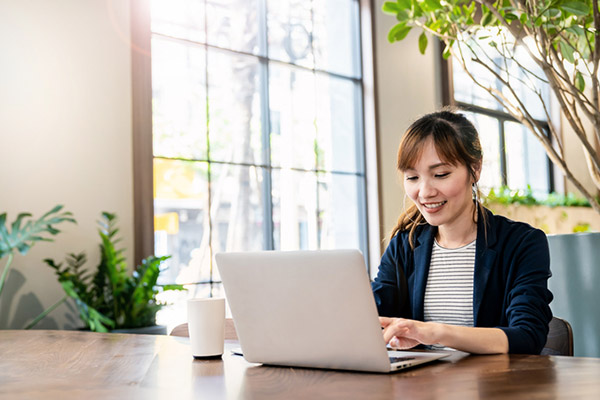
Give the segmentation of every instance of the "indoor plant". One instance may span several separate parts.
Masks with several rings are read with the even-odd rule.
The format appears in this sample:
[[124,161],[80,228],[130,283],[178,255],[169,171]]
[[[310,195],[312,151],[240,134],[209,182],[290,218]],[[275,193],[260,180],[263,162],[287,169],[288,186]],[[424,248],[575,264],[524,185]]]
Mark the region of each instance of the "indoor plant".
[[80,316],[86,327],[93,331],[104,332],[114,329],[137,328],[155,325],[155,313],[164,305],[157,301],[156,296],[161,290],[184,290],[183,285],[157,285],[161,263],[169,257],[148,256],[130,275],[123,252],[125,250],[115,247],[120,240],[117,236],[119,230],[116,225],[117,219],[115,214],[103,212],[99,232],[101,239],[100,250],[101,258],[97,269],[91,273],[82,268],[86,261],[86,253],[68,254],[64,263],[57,263],[51,259],[43,260],[56,271],[58,279],[66,294],[74,300]]
[[36,220],[30,218],[33,216],[29,213],[20,213],[14,222],[10,225],[10,229],[6,226],[7,214],[5,213],[0,214],[0,259],[6,256],[7,260],[4,266],[0,279],[0,294],[1,294],[15,253],[18,252],[24,256],[36,242],[43,241],[50,242],[54,240],[49,237],[54,236],[60,232],[55,226],[60,223],[65,222],[77,223],[70,212],[60,212],[64,206],[58,205]]

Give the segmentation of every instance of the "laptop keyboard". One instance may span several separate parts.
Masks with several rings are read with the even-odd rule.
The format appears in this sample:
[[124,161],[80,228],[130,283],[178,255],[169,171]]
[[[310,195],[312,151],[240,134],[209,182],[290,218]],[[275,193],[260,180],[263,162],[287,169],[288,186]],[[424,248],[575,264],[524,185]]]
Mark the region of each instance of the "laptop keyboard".
[[414,357],[395,357],[391,356],[389,357],[390,363],[394,363],[413,360],[416,358]]

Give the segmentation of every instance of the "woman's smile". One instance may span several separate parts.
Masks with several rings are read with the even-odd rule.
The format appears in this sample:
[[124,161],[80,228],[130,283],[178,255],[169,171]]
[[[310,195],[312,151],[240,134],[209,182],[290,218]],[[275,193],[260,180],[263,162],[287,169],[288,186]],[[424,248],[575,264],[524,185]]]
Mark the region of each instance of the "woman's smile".
[[472,186],[473,180],[464,164],[454,165],[441,159],[435,147],[433,139],[429,138],[424,145],[422,152],[415,165],[411,168],[405,171],[405,180],[404,185],[406,194],[416,205],[421,213],[429,224],[440,228],[444,231],[449,228],[454,229],[460,226],[471,232],[473,223],[473,213],[474,205],[472,199]]
[[429,212],[436,212],[440,210],[442,206],[446,204],[448,202],[446,201],[440,201],[442,202],[431,203],[433,202],[426,203],[422,203],[423,207]]

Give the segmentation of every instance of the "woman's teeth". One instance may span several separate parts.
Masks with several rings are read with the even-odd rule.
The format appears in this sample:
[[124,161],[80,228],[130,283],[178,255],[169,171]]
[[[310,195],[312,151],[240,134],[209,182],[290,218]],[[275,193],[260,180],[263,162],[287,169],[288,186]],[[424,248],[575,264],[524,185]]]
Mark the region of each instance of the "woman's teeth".
[[433,203],[423,204],[424,207],[430,209],[439,207],[447,202],[445,201],[444,201],[437,203]]

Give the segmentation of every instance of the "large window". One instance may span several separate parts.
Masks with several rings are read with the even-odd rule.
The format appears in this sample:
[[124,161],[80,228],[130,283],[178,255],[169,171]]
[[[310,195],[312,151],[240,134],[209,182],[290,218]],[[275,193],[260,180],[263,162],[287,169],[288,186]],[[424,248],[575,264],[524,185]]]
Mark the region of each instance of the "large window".
[[223,295],[218,272],[212,261],[215,252],[228,251],[360,248],[367,257],[365,173],[358,0],[152,0],[151,19],[155,250],[158,255],[172,255],[161,282],[187,284],[188,294],[172,294],[168,301],[180,301],[187,297]]
[[[526,190],[529,186],[535,195],[542,197],[554,190],[552,170],[552,165],[541,144],[525,126],[518,122],[485,90],[474,83],[469,75],[463,70],[458,59],[454,58],[452,62],[453,103],[468,111],[466,113],[478,130],[484,153],[484,164],[479,186],[485,191],[502,186],[506,186],[514,190]],[[502,59],[489,57],[488,64],[503,67],[497,69],[497,74],[509,73],[521,99],[532,114],[543,126],[547,126],[547,119],[538,97],[526,87],[528,82],[521,69],[514,63],[510,65]],[[486,86],[494,87],[507,96],[511,96],[483,66],[475,64],[465,57],[470,73]],[[522,66],[543,76],[543,74],[524,51],[517,50],[515,54]],[[550,95],[550,90],[547,84],[536,82],[536,86],[547,103]],[[468,51],[479,51],[482,47],[472,46]]]

